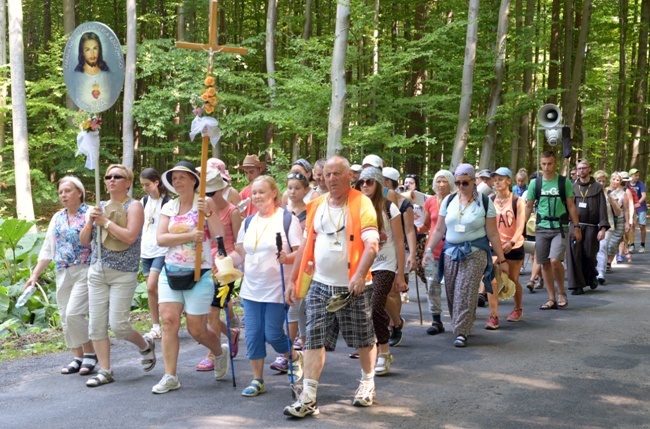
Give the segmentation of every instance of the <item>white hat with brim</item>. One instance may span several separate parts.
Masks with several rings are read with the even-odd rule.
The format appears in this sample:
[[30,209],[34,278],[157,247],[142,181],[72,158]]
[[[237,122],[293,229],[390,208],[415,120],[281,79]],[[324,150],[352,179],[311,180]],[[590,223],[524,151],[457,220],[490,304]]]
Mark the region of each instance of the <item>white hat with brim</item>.
[[372,154],[365,157],[362,162],[362,167],[368,165],[381,169],[383,168],[383,162],[382,160],[379,156]]
[[390,167],[384,167],[382,171],[382,173],[383,177],[392,180],[396,182],[399,182],[400,175],[399,171],[394,168]]
[[[108,204],[104,208],[104,215],[112,222],[122,227],[127,227],[127,216],[122,203],[113,202]],[[102,242],[104,247],[113,251],[123,251],[129,248],[130,245],[119,240],[104,227],[102,230]]]
[[221,174],[219,170],[213,169],[208,169],[206,176],[206,193],[210,193],[218,191],[223,189],[227,187],[228,183],[223,179]]
[[195,189],[197,188],[200,181],[200,178],[193,164],[187,161],[181,161],[172,168],[163,173],[162,178],[163,183],[167,189],[175,194],[178,194],[172,185],[172,175],[174,171],[178,171],[185,172],[195,177],[197,181],[196,184]]

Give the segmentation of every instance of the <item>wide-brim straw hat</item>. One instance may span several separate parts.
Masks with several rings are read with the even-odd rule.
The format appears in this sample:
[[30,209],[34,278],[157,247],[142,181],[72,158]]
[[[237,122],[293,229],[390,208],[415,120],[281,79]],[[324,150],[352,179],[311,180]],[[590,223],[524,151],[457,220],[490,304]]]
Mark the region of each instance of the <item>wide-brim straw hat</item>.
[[510,298],[514,295],[516,291],[516,287],[513,281],[508,277],[507,273],[503,272],[495,265],[495,270],[497,282],[498,292],[498,300],[505,300]]
[[[104,208],[104,215],[112,222],[122,227],[127,227],[127,216],[122,203],[113,202],[108,204]],[[119,240],[104,227],[102,230],[102,244],[108,249],[114,251],[123,251],[129,248],[130,245]]]
[[187,161],[180,161],[172,168],[163,173],[162,178],[163,183],[167,189],[175,194],[178,194],[172,185],[172,175],[174,171],[181,171],[190,174],[195,177],[197,181],[195,186],[195,190],[197,188],[200,181],[200,178],[195,167],[191,162]]

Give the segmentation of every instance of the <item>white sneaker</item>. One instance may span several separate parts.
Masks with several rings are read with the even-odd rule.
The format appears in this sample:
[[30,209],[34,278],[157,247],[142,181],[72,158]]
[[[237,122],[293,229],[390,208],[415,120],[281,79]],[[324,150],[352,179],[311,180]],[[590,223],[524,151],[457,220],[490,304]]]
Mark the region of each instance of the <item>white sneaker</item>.
[[640,246],[640,249],[639,247],[638,253],[642,254],[645,253],[645,248],[644,246]]
[[[302,379],[303,375],[303,355],[301,352],[297,352],[298,358],[291,361],[291,371],[288,371],[288,375],[290,383],[295,385],[297,383]],[[293,374],[293,380],[291,379]]]
[[162,337],[161,327],[153,327],[147,335],[151,338],[155,340],[156,339],[161,339]]
[[635,247],[634,245],[630,245],[629,247],[628,245],[628,249],[629,253],[634,253],[635,251]]
[[181,386],[177,376],[173,376],[166,373],[162,378],[159,383],[152,387],[152,393],[157,394],[162,394],[166,393],[170,391],[179,389]]
[[223,380],[225,377],[229,369],[229,354],[230,352],[228,344],[221,344],[222,354],[214,357],[214,371],[216,380]]
[[390,369],[391,363],[392,365],[394,359],[391,353],[387,352],[388,353],[379,353],[377,361],[375,367],[375,374],[378,376],[384,375],[388,373]]
[[375,393],[375,389],[374,380],[360,380],[360,383],[353,400],[351,405],[358,406],[367,407],[372,405],[374,399]]
[[287,416],[301,418],[311,415],[319,415],[319,410],[317,401],[313,400],[306,400],[304,393],[296,402],[284,408],[283,414]]

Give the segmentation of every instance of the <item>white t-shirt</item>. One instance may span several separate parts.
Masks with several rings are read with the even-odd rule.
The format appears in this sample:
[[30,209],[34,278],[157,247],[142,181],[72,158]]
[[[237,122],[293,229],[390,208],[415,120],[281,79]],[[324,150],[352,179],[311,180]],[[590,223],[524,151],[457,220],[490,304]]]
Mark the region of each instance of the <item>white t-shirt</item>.
[[[330,207],[326,199],[318,207],[314,217],[313,225],[316,235],[314,250],[315,271],[312,279],[326,285],[347,287],[349,283],[348,256],[348,233],[345,227],[346,219],[346,211],[341,208]],[[378,239],[379,235],[376,228],[363,230],[360,238],[364,241],[373,238]]]
[[396,272],[397,270],[397,258],[394,237],[391,226],[390,221],[396,217],[400,216],[400,211],[394,203],[391,203],[390,208],[390,219],[389,221],[386,211],[383,211],[384,231],[379,232],[379,251],[375,259],[371,268],[371,271],[385,270]]
[[162,205],[163,198],[155,199],[148,196],[146,207],[144,203],[144,197],[141,201],[144,208],[144,221],[142,233],[141,250],[141,258],[148,259],[166,255],[167,248],[158,246],[156,236]]
[[[252,218],[246,230],[242,225],[239,231],[236,243],[242,243],[245,251],[245,258],[244,263],[245,275],[241,287],[240,297],[257,302],[283,303],[282,288],[282,282],[280,274],[280,265],[277,260],[276,233],[282,233],[283,249],[286,253],[291,253],[284,230],[283,219],[284,209],[280,208],[269,218],[260,218],[258,214]],[[289,230],[289,240],[293,246],[297,246],[301,243],[302,231],[298,219],[293,215]],[[292,265],[284,265],[285,284],[289,281]]]

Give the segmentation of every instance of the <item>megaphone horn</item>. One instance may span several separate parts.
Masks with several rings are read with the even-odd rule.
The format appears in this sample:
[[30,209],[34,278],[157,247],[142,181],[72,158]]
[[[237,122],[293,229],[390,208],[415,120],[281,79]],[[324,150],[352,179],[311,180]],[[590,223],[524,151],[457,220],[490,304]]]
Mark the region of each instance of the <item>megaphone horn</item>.
[[539,110],[537,115],[537,119],[541,126],[545,128],[554,128],[561,122],[562,118],[561,112],[558,106],[554,104],[544,104]]

